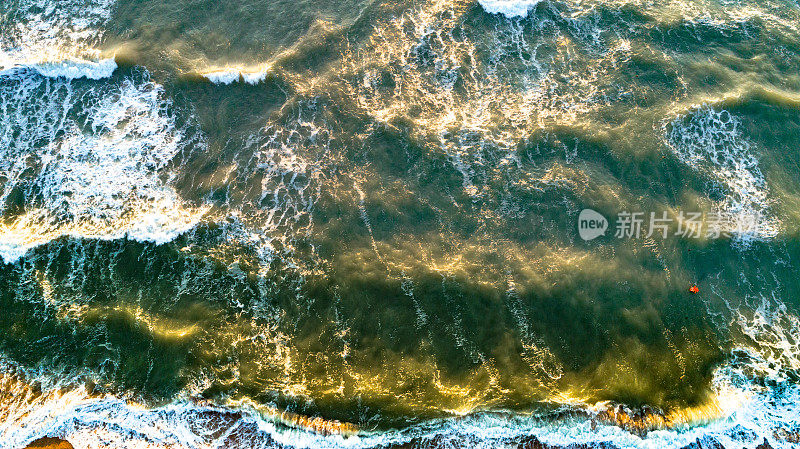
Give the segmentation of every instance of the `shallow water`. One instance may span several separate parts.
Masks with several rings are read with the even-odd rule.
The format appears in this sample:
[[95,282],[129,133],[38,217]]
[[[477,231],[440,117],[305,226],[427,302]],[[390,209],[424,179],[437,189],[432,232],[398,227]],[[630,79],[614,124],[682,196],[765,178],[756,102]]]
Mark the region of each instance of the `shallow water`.
[[[517,447],[534,440],[554,445],[607,442],[618,447],[683,447],[699,439],[712,439],[727,447],[796,446],[800,371],[799,266],[800,180],[800,5],[793,1],[470,1],[324,2],[13,0],[0,9],[0,349],[0,448],[20,448],[43,435],[65,438],[76,447],[452,447]],[[606,234],[587,241],[579,233],[579,215],[588,208],[608,219]],[[645,216],[641,235],[616,236],[624,212]],[[647,232],[651,213],[672,217],[665,236]],[[620,407],[639,417],[632,425],[608,416]],[[702,216],[703,231],[693,235],[691,213]]]

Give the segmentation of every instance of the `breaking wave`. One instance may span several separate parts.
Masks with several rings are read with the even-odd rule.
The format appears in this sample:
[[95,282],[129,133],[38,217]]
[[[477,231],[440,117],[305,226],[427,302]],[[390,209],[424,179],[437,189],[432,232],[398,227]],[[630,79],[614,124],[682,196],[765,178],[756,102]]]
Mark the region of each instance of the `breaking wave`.
[[201,73],[202,77],[215,84],[227,85],[238,82],[243,82],[249,84],[255,85],[265,80],[271,68],[268,66],[263,68],[255,68],[251,70],[235,68],[230,68],[211,70]]
[[0,255],[6,263],[16,261],[32,248],[64,235],[104,239],[131,238],[163,243],[194,226],[203,214],[205,208],[188,206],[165,181],[169,176],[165,170],[170,162],[180,151],[203,143],[191,129],[178,127],[170,101],[164,97],[162,88],[142,74],[100,83],[42,76],[39,70],[22,70],[11,76],[0,77],[0,107],[3,112],[0,140],[0,202],[3,206],[3,222],[0,226]]
[[525,17],[541,0],[479,0],[479,2],[484,9],[489,13],[496,14],[501,14],[509,18]]
[[98,61],[66,61],[43,63],[28,65],[16,66],[0,71],[0,77],[10,77],[17,76],[22,72],[29,71],[33,71],[44,77],[52,78],[79,79],[83,78],[93,80],[97,80],[111,77],[114,72],[118,67],[114,59],[111,58]]

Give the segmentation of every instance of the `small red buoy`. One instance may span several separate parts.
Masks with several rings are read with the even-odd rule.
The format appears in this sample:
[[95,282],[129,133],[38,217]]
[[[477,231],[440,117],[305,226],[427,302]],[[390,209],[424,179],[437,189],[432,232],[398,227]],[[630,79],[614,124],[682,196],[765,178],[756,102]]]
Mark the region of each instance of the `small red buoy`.
[[695,294],[699,293],[699,288],[695,285],[693,285],[693,286],[689,288],[689,292],[693,294]]

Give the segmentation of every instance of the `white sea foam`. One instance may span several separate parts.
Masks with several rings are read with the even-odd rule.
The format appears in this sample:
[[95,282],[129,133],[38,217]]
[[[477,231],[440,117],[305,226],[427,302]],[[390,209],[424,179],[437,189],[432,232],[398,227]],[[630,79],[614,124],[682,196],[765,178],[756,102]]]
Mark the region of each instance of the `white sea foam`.
[[214,84],[228,85],[240,81],[250,84],[255,85],[265,80],[269,72],[270,67],[251,70],[232,68],[208,71],[200,74]]
[[492,14],[501,14],[509,18],[515,18],[526,17],[541,0],[479,0],[479,2],[485,11]]
[[708,175],[712,182],[722,184],[724,199],[717,201],[717,212],[724,230],[732,234],[740,241],[745,243],[753,239],[767,239],[778,235],[780,222],[770,214],[771,201],[768,186],[751,143],[745,137],[742,133],[740,120],[728,111],[715,109],[708,105],[701,105],[693,108],[689,113],[679,116],[666,126],[667,143],[679,159],[691,167]]
[[110,77],[117,68],[117,65],[112,57],[98,61],[66,61],[41,64],[31,67],[43,76],[57,78],[61,77],[69,79],[87,78],[88,79],[97,80]]
[[[34,71],[43,76],[54,78],[77,79],[83,78],[97,80],[111,77],[114,72],[118,67],[113,57],[96,61],[82,61],[69,60],[54,62],[45,62],[27,65],[20,65],[4,64],[0,62],[0,67],[10,67],[0,71],[0,77],[7,77],[14,76],[22,71]],[[3,53],[0,53],[0,61],[2,61],[4,57]]]
[[84,77],[92,77],[107,73],[111,66],[110,62],[101,58],[101,52],[92,47],[100,40],[103,33],[100,27],[108,20],[114,0],[19,0],[11,4],[9,10],[0,17],[0,71],[21,67],[40,67],[44,75],[51,76]]
[[203,74],[203,76],[211,82],[215,84],[221,84],[226,85],[231,84],[240,80],[241,76],[240,72],[235,70],[223,70],[221,71],[214,71]]
[[[30,249],[63,235],[104,239],[130,238],[164,243],[197,224],[205,209],[188,207],[163,180],[166,166],[183,147],[187,138],[185,130],[176,128],[174,116],[168,111],[169,101],[164,99],[161,88],[145,78],[76,86],[70,79],[42,77],[38,72],[26,71],[11,77],[0,77],[0,107],[4,111],[0,136],[0,178],[5,179],[0,190],[0,203],[4,209],[5,221],[0,227],[0,256],[6,263],[15,261]],[[12,194],[17,209],[8,209]]]

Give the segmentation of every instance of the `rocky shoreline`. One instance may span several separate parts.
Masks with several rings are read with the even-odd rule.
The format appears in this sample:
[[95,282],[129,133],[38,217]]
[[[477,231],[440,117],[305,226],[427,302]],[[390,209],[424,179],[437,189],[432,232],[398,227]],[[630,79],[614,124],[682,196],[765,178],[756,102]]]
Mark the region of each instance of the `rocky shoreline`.
[[[593,428],[600,425],[612,425],[644,438],[649,432],[660,429],[674,429],[711,419],[719,414],[712,404],[668,413],[648,407],[632,409],[619,405],[613,406],[595,414],[584,411],[565,412],[552,418],[554,426],[558,421],[591,420]],[[254,447],[285,449],[290,448],[274,440],[271,434],[261,428],[251,419],[245,419],[245,414],[236,407],[225,409],[199,400],[195,405],[209,408],[199,412],[193,418],[202,423],[197,430],[205,434],[209,441],[224,449],[250,449]],[[301,415],[265,407],[258,407],[248,403],[250,407],[254,407],[267,419],[281,424],[287,428],[314,433],[322,436],[337,435],[346,437],[360,433],[358,427],[349,423]],[[12,408],[23,403],[28,407],[46,406],[46,398],[51,394],[57,395],[69,392],[69,388],[51,392],[43,391],[38,383],[29,384],[20,373],[8,372],[0,379],[0,403]],[[379,445],[374,449],[401,449],[470,448],[479,442],[470,440],[469,436],[440,435],[429,437],[419,437],[402,444]],[[609,443],[573,444],[564,446],[545,444],[532,435],[504,442],[505,447],[524,449],[618,449],[615,445]],[[75,449],[69,441],[55,436],[37,439],[24,449]],[[800,442],[800,426],[776,430],[772,436],[775,440],[795,444]],[[727,449],[720,442],[709,436],[696,441],[680,449]],[[757,449],[774,449],[766,440],[759,442],[757,434],[743,430],[742,442],[758,443]],[[90,397],[97,393],[94,388],[84,385],[86,394]],[[0,409],[0,417],[5,416]]]
[[[234,410],[227,411],[209,410],[199,414],[196,418],[204,423],[203,428],[214,429],[208,436],[209,442],[213,441],[220,449],[250,449],[254,447],[284,449],[291,448],[274,440],[272,436],[251,420],[245,420],[241,412]],[[657,411],[646,409],[634,411],[620,407],[616,407],[600,413],[592,418],[592,425],[616,425],[634,434],[645,437],[648,432],[657,428],[665,428],[671,421]],[[286,413],[277,413],[273,414],[268,412],[275,419],[288,427],[304,431],[309,431],[322,435],[352,435],[357,433],[357,428],[351,424]],[[469,449],[479,442],[470,440],[469,435],[462,440],[451,435],[440,435],[432,437],[419,437],[402,444],[375,445],[375,449]],[[504,447],[519,449],[619,449],[615,444],[602,442],[586,444],[554,445],[546,444],[533,436],[527,436],[504,442]],[[70,443],[64,439],[53,437],[46,437],[35,441],[24,449],[75,449]],[[687,445],[680,449],[730,449],[712,437],[707,436]],[[783,429],[772,436],[777,440],[792,443],[800,442],[800,428],[796,429]],[[758,438],[754,433],[750,435],[742,435],[742,442],[756,443]],[[762,440],[755,449],[774,449],[767,440]]]
[[[514,447],[518,449],[617,449],[616,446],[605,443],[591,444],[573,444],[566,446],[556,446],[544,444],[533,436],[522,440],[510,443],[505,447]],[[381,446],[375,449],[421,449],[448,448],[452,449],[459,448],[469,449],[470,444],[466,443],[462,446],[454,445],[452,441],[438,441],[434,440],[414,441],[402,445],[386,446]],[[25,449],[75,449],[68,441],[56,438],[42,438],[28,445]],[[242,439],[232,439],[220,447],[226,449],[249,449],[258,444],[263,446],[266,441],[256,441],[242,437]],[[703,440],[697,440],[681,449],[727,449],[711,437]],[[765,441],[755,449],[773,449],[769,442]],[[286,447],[274,441],[272,446],[276,449],[282,449]]]

